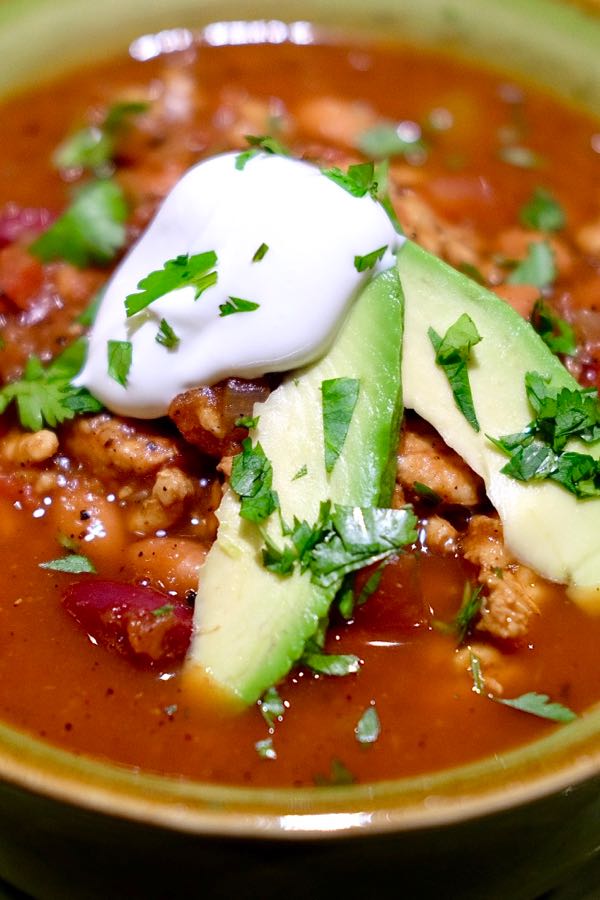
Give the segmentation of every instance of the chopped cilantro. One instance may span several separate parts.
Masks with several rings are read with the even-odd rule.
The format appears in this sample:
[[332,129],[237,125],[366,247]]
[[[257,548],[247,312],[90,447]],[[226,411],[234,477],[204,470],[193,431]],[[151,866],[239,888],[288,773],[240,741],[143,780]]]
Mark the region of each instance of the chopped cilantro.
[[361,716],[354,730],[355,736],[357,741],[362,744],[370,744],[376,742],[380,736],[381,728],[379,717],[374,703],[367,707]]
[[341,677],[358,672],[360,668],[360,661],[359,657],[353,654],[328,654],[316,649],[309,647],[305,651],[301,658],[300,663],[308,667],[314,672],[324,675],[330,676]]
[[133,350],[131,342],[127,341],[108,340],[107,344],[108,364],[108,375],[123,386],[126,386],[128,377],[132,362],[132,354]]
[[548,695],[535,692],[528,692],[515,698],[502,698],[486,691],[480,660],[471,649],[470,654],[470,665],[473,682],[473,691],[495,702],[538,717],[561,723],[565,723],[573,721],[577,718],[577,714],[567,707],[557,702],[551,701]]
[[86,354],[87,342],[83,337],[74,342],[44,369],[38,357],[33,356],[27,361],[22,378],[18,381],[7,384],[0,391],[0,413],[4,412],[8,405],[15,400],[20,421],[24,428],[37,431],[47,425],[52,427],[79,414],[90,412],[98,412],[103,406],[84,388],[74,387],[71,382],[81,369]]
[[94,323],[103,298],[104,290],[102,289],[94,294],[88,305],[76,319],[77,323],[82,325],[87,328],[91,327]]
[[423,500],[434,505],[441,503],[441,498],[439,494],[427,485],[416,480],[413,484],[413,488],[416,494]]
[[354,257],[354,265],[356,270],[360,273],[373,268],[383,257],[388,248],[387,244],[363,256],[358,255]]
[[169,349],[173,349],[179,344],[180,340],[166,319],[162,318],[160,322],[159,329],[155,337],[156,342],[164,346]]
[[347,172],[343,172],[339,167],[334,167],[327,169],[322,169],[322,173],[328,178],[333,181],[353,196],[358,198],[363,197],[369,194],[375,199],[377,198],[378,188],[375,165],[372,161],[358,164],[350,165]]
[[241,498],[240,515],[244,518],[257,523],[267,518],[279,505],[277,494],[272,489],[272,466],[259,443],[253,447],[249,438],[242,442],[242,451],[233,458],[230,486]]
[[553,250],[548,242],[544,240],[530,243],[526,257],[518,263],[507,278],[507,284],[531,284],[541,289],[548,287],[554,280],[556,276],[556,269]]
[[454,620],[453,627],[457,636],[458,643],[462,645],[470,631],[475,620],[480,613],[483,601],[482,592],[482,586],[474,587],[468,580],[465,584],[460,608]]
[[181,288],[190,286],[194,288],[194,299],[197,300],[203,292],[217,282],[217,273],[214,269],[217,263],[217,257],[214,251],[209,251],[190,256],[186,254],[180,255],[165,262],[162,269],[151,272],[138,283],[138,292],[127,296],[125,300],[126,313],[129,318],[144,309],[157,299]]
[[418,126],[414,127],[414,135],[409,138],[403,136],[402,127],[389,122],[376,125],[359,134],[356,147],[369,158],[380,159],[399,156],[409,157],[415,154],[422,155],[426,150],[426,145],[421,136]]
[[525,226],[535,230],[550,232],[561,230],[565,226],[566,218],[562,207],[548,190],[542,187],[537,187],[528,202],[522,206],[519,212],[520,222]]
[[120,131],[125,127],[130,117],[144,112],[149,108],[146,102],[126,101],[116,103],[109,108],[103,122],[98,126],[87,126],[77,131],[60,144],[53,155],[53,164],[58,169],[80,168],[96,171],[103,171],[113,160],[116,148],[116,140]]
[[161,606],[151,610],[151,614],[157,618],[161,618],[166,616],[173,612],[174,608],[173,604],[167,603]]
[[232,314],[253,311],[259,308],[260,304],[258,303],[237,297],[229,296],[228,301],[225,303],[219,305],[220,317],[224,317]]
[[73,574],[90,573],[95,573],[96,570],[92,562],[86,557],[79,554],[71,553],[66,556],[62,557],[46,562],[40,563],[39,567],[45,569]]
[[267,737],[256,742],[254,746],[257,753],[262,759],[274,760],[278,757],[274,746],[272,737]]
[[540,298],[535,302],[530,318],[531,324],[553,353],[563,355],[571,355],[575,352],[577,344],[574,330],[569,323],[556,314],[544,300]]
[[249,429],[255,429],[259,421],[259,416],[252,417],[248,416],[241,416],[236,419],[234,423],[236,427],[243,427]]
[[468,365],[472,347],[479,343],[481,338],[471,318],[466,314],[462,314],[454,324],[450,326],[442,339],[433,329],[429,327],[428,334],[435,351],[435,361],[444,371],[447,377],[457,406],[474,430],[479,432],[479,425],[473,403],[468,373]]
[[257,249],[253,256],[252,261],[255,262],[261,261],[265,256],[269,249],[269,246],[263,242]]
[[272,687],[265,691],[259,702],[261,713],[268,726],[272,728],[277,721],[281,721],[285,711],[285,706],[276,688]]
[[275,138],[268,135],[260,136],[246,135],[245,139],[250,148],[242,152],[236,157],[235,168],[240,171],[244,169],[247,163],[261,152],[274,155],[286,156],[290,156],[290,151],[279,141]]
[[305,464],[299,468],[292,478],[292,481],[294,481],[304,477],[308,474],[308,469],[306,464]]
[[325,467],[328,474],[332,471],[344,445],[352,417],[358,398],[360,386],[359,380],[346,377],[341,377],[323,381],[321,385],[322,399],[322,410],[324,441]]
[[354,776],[341,760],[336,759],[332,759],[330,769],[330,774],[326,776],[319,774],[315,775],[314,782],[317,787],[337,786],[341,786],[353,784],[356,780]]
[[124,245],[126,237],[125,224],[127,209],[123,194],[117,183],[109,179],[101,179],[90,182],[79,189],[67,210],[39,237],[30,246],[30,251],[45,263],[60,258],[82,268],[93,263],[104,264],[110,262]]

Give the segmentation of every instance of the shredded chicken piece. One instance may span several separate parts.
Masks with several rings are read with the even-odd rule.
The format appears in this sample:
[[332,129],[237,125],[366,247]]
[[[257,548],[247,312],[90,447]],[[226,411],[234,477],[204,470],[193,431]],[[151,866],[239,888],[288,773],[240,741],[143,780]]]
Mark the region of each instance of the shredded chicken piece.
[[448,447],[439,435],[429,426],[421,420],[414,419],[407,422],[401,437],[397,465],[397,480],[407,493],[414,494],[414,482],[423,483],[438,495],[444,503],[470,507],[478,505],[483,497],[483,482],[467,465],[457,453]]
[[543,581],[533,570],[517,562],[504,546],[501,523],[497,519],[480,515],[472,517],[466,535],[462,538],[461,545],[465,558],[480,567],[478,581],[488,589],[477,628],[504,639],[515,639],[523,637],[527,632],[531,618],[540,612],[538,605],[543,593]]
[[395,211],[406,235],[429,251],[445,259],[454,266],[469,265],[478,266],[479,256],[476,237],[472,229],[465,226],[450,223],[442,219],[427,202],[413,191],[406,191],[397,196],[392,195]]
[[58,437],[53,431],[45,429],[32,433],[26,433],[14,430],[8,433],[0,443],[0,453],[6,461],[22,466],[34,465],[47,461],[57,452],[59,445]]
[[456,550],[458,535],[458,531],[445,519],[438,515],[433,515],[424,522],[425,534],[425,538],[424,542],[429,549],[442,554],[453,554]]
[[98,477],[104,481],[116,476],[145,477],[156,473],[160,468],[176,462],[180,454],[176,441],[172,438],[156,433],[151,427],[106,414],[91,417],[75,419],[66,432],[65,441],[68,452],[84,463]]
[[471,642],[468,647],[464,646],[458,649],[454,658],[459,669],[469,670],[472,662],[471,654],[476,656],[482,667],[486,690],[496,695],[502,695],[504,689],[499,678],[507,667],[507,658],[499,649],[488,644],[476,642]]
[[377,124],[378,116],[370,105],[363,102],[346,100],[332,97],[322,96],[303,101],[296,111],[296,119],[301,129],[317,138],[351,150],[356,150],[358,140],[363,133]]
[[580,250],[589,255],[600,258],[600,215],[597,218],[586,223],[577,230],[575,237],[576,242]]

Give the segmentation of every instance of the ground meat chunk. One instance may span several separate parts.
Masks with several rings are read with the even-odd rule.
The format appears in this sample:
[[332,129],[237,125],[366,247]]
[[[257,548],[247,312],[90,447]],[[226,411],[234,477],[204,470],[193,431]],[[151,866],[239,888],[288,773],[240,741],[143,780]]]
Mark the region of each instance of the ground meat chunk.
[[169,409],[169,415],[187,442],[196,446],[208,455],[219,458],[236,454],[241,448],[241,442],[248,434],[247,428],[236,426],[236,421],[242,417],[252,416],[255,403],[265,401],[270,391],[268,383],[265,379],[249,380],[237,378],[230,378],[212,387],[203,387],[191,390],[179,395],[173,400]]
[[152,475],[165,466],[176,463],[181,455],[175,438],[162,434],[150,426],[107,414],[101,414],[93,417],[76,419],[66,430],[65,445],[69,453],[84,463],[86,467],[105,483],[116,477],[126,476],[140,478]]
[[503,542],[502,527],[498,519],[487,516],[472,516],[468,529],[461,541],[462,550],[466,559],[480,567],[478,581],[487,589],[478,628],[502,639],[519,639],[527,633],[531,617],[539,613],[539,603],[543,594],[543,582],[537,574],[527,567],[518,563],[506,549]]
[[435,430],[417,417],[407,418],[400,442],[397,464],[397,480],[408,496],[414,494],[414,483],[419,482],[424,484],[437,494],[443,503],[470,507],[478,506],[483,497],[483,482],[467,465],[456,452],[449,448]]

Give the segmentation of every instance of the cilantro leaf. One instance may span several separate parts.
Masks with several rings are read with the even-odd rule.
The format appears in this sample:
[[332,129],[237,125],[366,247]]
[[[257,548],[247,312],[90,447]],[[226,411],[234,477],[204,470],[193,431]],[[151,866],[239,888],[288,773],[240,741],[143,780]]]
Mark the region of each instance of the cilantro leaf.
[[343,172],[339,167],[334,167],[327,169],[322,169],[322,174],[337,184],[353,196],[359,198],[370,194],[373,198],[377,198],[378,186],[378,182],[376,176],[375,166],[373,162],[367,162],[358,164],[350,165],[347,172]]
[[89,125],[77,131],[60,144],[54,153],[52,159],[54,166],[59,169],[82,168],[94,171],[102,170],[113,161],[116,149],[116,140],[120,131],[126,126],[130,117],[145,112],[148,108],[148,103],[139,101],[126,101],[116,103],[109,108],[101,125],[97,126]]
[[217,273],[214,269],[217,263],[217,257],[215,251],[208,251],[203,253],[192,255],[183,254],[166,261],[161,269],[153,271],[139,281],[137,287],[139,292],[128,295],[125,300],[125,307],[128,318],[144,309],[156,300],[176,290],[190,286],[194,288],[196,301],[204,291],[217,282]]
[[44,262],[63,259],[81,268],[95,263],[104,264],[110,262],[124,245],[126,239],[125,224],[127,209],[123,194],[117,183],[109,179],[94,180],[80,188],[68,209],[39,237],[30,246],[31,252]]
[[261,261],[269,250],[269,246],[264,242],[260,244],[260,245],[255,252],[252,258],[252,261],[255,262]]
[[376,742],[380,736],[381,726],[378,714],[375,705],[368,706],[361,716],[354,730],[355,736],[357,741],[362,744],[370,744]]
[[406,157],[416,154],[423,154],[426,150],[426,144],[415,127],[415,136],[410,139],[402,136],[402,128],[390,122],[386,122],[375,125],[360,134],[356,143],[357,148],[369,158],[380,159],[399,156]]
[[308,473],[308,469],[306,463],[298,469],[292,478],[292,482],[306,476]]
[[556,278],[556,269],[553,250],[548,242],[544,240],[530,243],[526,257],[518,263],[507,278],[507,284],[531,284],[541,289],[548,287]]
[[268,726],[272,728],[276,722],[282,720],[285,710],[284,704],[276,688],[273,686],[266,690],[258,702],[260,707],[261,713]]
[[563,355],[571,355],[575,352],[577,344],[574,330],[568,322],[556,314],[544,300],[540,298],[535,302],[530,318],[531,324],[553,353]]
[[233,460],[230,484],[232,488],[241,498],[240,516],[254,522],[261,522],[280,506],[277,495],[272,489],[272,467],[259,442],[253,448],[251,440],[247,438],[242,443],[242,450]]
[[257,136],[249,135],[245,135],[245,140],[251,147],[236,156],[235,168],[240,171],[244,169],[247,163],[261,152],[274,155],[287,156],[291,155],[289,149],[285,147],[282,143],[275,138],[269,135]]
[[557,722],[570,722],[577,718],[577,714],[567,707],[557,702],[552,702],[547,695],[534,692],[528,692],[518,697],[510,699],[506,699],[499,697],[494,698],[499,703],[530,714]]
[[539,168],[543,163],[542,157],[532,149],[523,145],[515,144],[507,144],[500,148],[499,153],[499,158],[504,162],[515,167],[523,169],[532,169]]
[[236,419],[234,423],[236,427],[244,427],[248,429],[254,429],[257,425],[260,417],[258,416],[250,417],[252,416],[241,416]]
[[341,677],[358,672],[360,668],[360,661],[359,657],[353,654],[329,654],[316,650],[308,649],[301,657],[300,663],[308,667],[313,671],[321,674],[330,676]]
[[549,191],[542,187],[537,187],[529,200],[522,207],[519,212],[519,220],[525,226],[538,231],[552,232],[560,230],[565,226],[566,218],[563,208]]
[[73,553],[66,556],[38,564],[40,568],[73,574],[90,573],[95,573],[96,569],[91,561],[83,555]]
[[458,644],[462,644],[465,640],[475,620],[480,612],[483,600],[482,593],[482,586],[473,587],[470,582],[466,582],[464,587],[461,605],[453,623],[454,629],[456,632]]
[[428,334],[435,351],[435,361],[444,371],[448,379],[457,406],[466,419],[477,433],[480,429],[473,403],[468,373],[468,365],[470,357],[471,348],[481,341],[481,337],[477,331],[475,324],[467,314],[462,314],[453,325],[449,327],[442,339],[433,328],[429,328]]
[[224,317],[232,314],[253,311],[259,308],[261,304],[237,297],[229,296],[228,301],[219,305],[220,317]]
[[254,746],[257,753],[262,759],[275,760],[277,756],[272,737],[268,737],[255,742]]
[[175,333],[173,329],[165,318],[162,318],[159,325],[159,329],[155,337],[156,342],[164,346],[169,349],[175,348],[180,343],[180,338]]
[[340,377],[323,381],[321,385],[325,459],[325,467],[328,474],[332,471],[343,447],[358,398],[360,386],[359,380],[346,377]]
[[361,273],[369,269],[372,269],[383,257],[388,248],[387,244],[363,256],[358,255],[354,257],[354,265],[357,272]]
[[0,391],[0,414],[4,411],[13,400],[16,404],[20,421],[23,427],[37,432],[46,425],[53,427],[79,413],[96,412],[102,409],[102,404],[84,388],[74,387],[70,382],[78,373],[83,365],[87,344],[83,337],[74,342],[45,369],[38,357],[33,356],[27,361],[22,379],[5,385]]
[[124,387],[127,385],[127,381],[132,362],[133,347],[130,341],[126,341],[108,340],[107,344],[108,364],[108,375]]

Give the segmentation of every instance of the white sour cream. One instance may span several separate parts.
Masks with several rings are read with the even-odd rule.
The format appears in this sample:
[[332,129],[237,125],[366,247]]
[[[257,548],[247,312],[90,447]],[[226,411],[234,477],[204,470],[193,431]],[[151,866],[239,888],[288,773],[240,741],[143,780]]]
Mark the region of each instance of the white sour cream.
[[[319,358],[329,346],[353,297],[373,272],[393,265],[392,253],[401,242],[382,206],[370,197],[356,198],[308,163],[263,153],[251,158],[242,170],[236,169],[237,152],[205,160],[188,171],[168,195],[149,227],[118,267],[108,283],[90,338],[87,362],[75,382],[86,387],[111,410],[144,419],[165,415],[173,397],[194,387],[213,384],[228,376],[250,377],[297,368]],[[125,297],[136,292],[139,281],[178,255],[216,252],[218,280],[195,300],[193,286],[173,290],[128,320],[125,310]],[[108,374],[108,340],[129,341],[132,345],[132,364],[124,387]],[[387,244],[387,252],[375,270],[358,273],[354,263],[355,256],[364,256]],[[256,310],[221,316],[219,308],[230,296],[260,304]],[[156,341],[159,324],[164,317],[180,340],[171,350]],[[262,243],[269,247],[261,261],[252,260]]]

